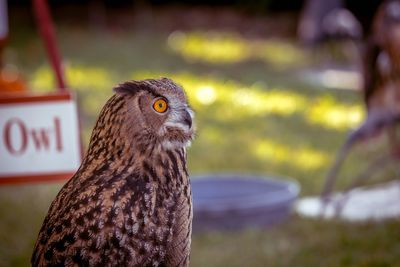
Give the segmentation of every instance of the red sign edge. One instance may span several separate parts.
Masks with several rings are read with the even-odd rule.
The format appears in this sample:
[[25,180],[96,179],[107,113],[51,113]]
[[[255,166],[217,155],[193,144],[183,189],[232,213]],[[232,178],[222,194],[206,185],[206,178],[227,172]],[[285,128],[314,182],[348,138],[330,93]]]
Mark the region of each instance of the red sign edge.
[[33,175],[29,174],[25,175],[8,177],[4,177],[0,178],[0,185],[11,185],[24,184],[49,181],[63,181],[68,180],[76,173],[74,172],[66,172],[68,173],[44,174],[37,174]]
[[17,94],[12,94],[0,95],[0,104],[3,105],[9,104],[26,103],[44,102],[55,101],[63,101],[72,100],[73,98],[73,94],[69,92],[63,92],[61,93],[57,92],[59,93],[54,93],[42,94],[38,95],[36,94],[25,94],[21,95]]

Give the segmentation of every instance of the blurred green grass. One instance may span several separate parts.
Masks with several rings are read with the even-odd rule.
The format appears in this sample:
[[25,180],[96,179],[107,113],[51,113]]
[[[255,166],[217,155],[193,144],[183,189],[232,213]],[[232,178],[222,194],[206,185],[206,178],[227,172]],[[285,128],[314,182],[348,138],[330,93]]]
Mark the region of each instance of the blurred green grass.
[[[189,151],[189,167],[192,174],[226,171],[292,177],[300,183],[303,195],[320,193],[324,177],[338,148],[343,142],[347,132],[358,125],[364,116],[363,105],[357,92],[314,87],[297,80],[293,74],[296,69],[307,67],[312,61],[307,53],[288,40],[249,40],[235,33],[194,31],[168,33],[148,30],[96,31],[86,26],[69,26],[61,23],[58,28],[58,39],[63,56],[66,60],[65,68],[70,87],[77,93],[83,128],[83,140],[86,145],[95,120],[103,104],[112,94],[112,87],[123,80],[167,76],[183,85],[196,112],[198,136]],[[212,233],[194,235],[191,266],[400,266],[399,228],[397,220],[387,222],[354,224],[335,221],[330,222],[305,219],[294,216],[285,224],[268,229],[246,231],[238,233]],[[39,228],[51,201],[61,186],[61,183],[42,184],[0,187],[0,266],[26,266]],[[33,91],[42,92],[54,91],[54,81],[40,41],[28,25],[20,25],[6,52],[6,60],[19,66]],[[349,179],[359,173],[383,146],[377,145],[357,147],[351,154],[340,175],[339,189],[348,183]],[[394,177],[394,170],[386,169],[375,180]]]

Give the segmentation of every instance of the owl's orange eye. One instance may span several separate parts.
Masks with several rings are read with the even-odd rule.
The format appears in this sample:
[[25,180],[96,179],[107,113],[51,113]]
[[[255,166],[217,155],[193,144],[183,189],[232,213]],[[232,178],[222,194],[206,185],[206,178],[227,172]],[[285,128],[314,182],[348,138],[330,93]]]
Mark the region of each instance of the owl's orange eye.
[[166,100],[163,98],[159,98],[155,100],[153,104],[153,108],[156,112],[161,113],[162,113],[166,112],[168,108],[168,104]]

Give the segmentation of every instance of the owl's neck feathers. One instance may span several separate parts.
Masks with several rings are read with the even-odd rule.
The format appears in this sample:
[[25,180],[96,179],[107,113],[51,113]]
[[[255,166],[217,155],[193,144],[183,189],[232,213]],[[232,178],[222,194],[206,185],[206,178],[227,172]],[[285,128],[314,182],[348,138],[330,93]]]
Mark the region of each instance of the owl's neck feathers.
[[101,176],[118,175],[129,173],[146,171],[145,169],[151,169],[158,173],[163,172],[153,163],[166,163],[170,165],[169,168],[174,169],[176,173],[180,173],[178,170],[182,171],[187,174],[187,169],[185,164],[186,152],[185,146],[189,145],[190,141],[178,141],[170,142],[166,140],[159,142],[155,136],[150,132],[134,132],[135,125],[124,123],[124,116],[127,111],[126,102],[126,98],[116,93],[105,105],[93,130],[89,146],[88,151],[78,172],[80,176],[83,180]]

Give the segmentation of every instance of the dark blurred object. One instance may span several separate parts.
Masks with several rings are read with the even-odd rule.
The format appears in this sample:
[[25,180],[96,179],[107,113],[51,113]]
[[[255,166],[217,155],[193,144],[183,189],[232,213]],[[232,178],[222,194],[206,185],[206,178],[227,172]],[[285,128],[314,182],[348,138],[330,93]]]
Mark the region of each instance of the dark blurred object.
[[343,8],[337,8],[332,11],[326,15],[322,22],[322,33],[329,38],[333,38],[344,39],[348,38],[353,39],[358,39],[362,37],[362,28],[360,24],[353,14],[347,9]]
[[317,42],[322,39],[324,34],[321,27],[323,19],[327,16],[328,13],[335,9],[343,6],[342,0],[306,0],[299,23],[298,32],[299,39],[304,43],[309,44]]
[[0,67],[2,63],[2,58],[3,52],[8,36],[8,18],[7,5],[7,1],[5,0],[0,0]]
[[400,143],[396,131],[396,126],[398,126],[400,121],[400,8],[400,0],[388,0],[383,2],[377,11],[372,24],[372,31],[367,38],[367,46],[362,54],[363,58],[363,70],[364,84],[363,88],[364,98],[367,110],[367,118],[361,126],[349,135],[345,143],[337,155],[336,160],[327,177],[325,186],[322,195],[325,200],[329,199],[329,196],[332,191],[339,169],[348,153],[353,146],[361,141],[369,139],[385,131],[388,137],[389,153],[382,155],[368,166],[367,170],[359,175],[346,190],[347,192],[360,184],[360,182],[368,178],[388,164],[393,162],[397,163],[400,157]]
[[362,37],[362,28],[360,24],[353,14],[348,9],[344,8],[344,2],[341,0],[307,0],[299,22],[298,31],[298,35],[301,42],[307,44],[313,44],[321,42],[328,39],[348,38],[357,39]]
[[366,60],[364,72],[365,82],[365,100],[368,110],[369,116],[374,114],[383,112],[400,113],[400,0],[390,0],[384,2],[378,10],[373,22],[373,26],[371,36],[369,37],[368,44],[365,55]]
[[[257,13],[288,12],[299,12],[307,1],[308,0],[255,0],[251,1],[243,0],[49,0],[49,5],[52,6],[62,7],[73,6],[85,6],[92,5],[92,2],[96,2],[109,8],[113,8],[148,5],[149,6],[162,6],[166,7],[177,6],[199,6],[203,7],[207,6],[232,7],[234,8]],[[352,1],[348,0],[344,2],[346,6],[360,20],[365,27],[364,23],[369,24],[373,14],[381,0]],[[31,6],[31,0],[13,0],[8,2],[11,7]],[[322,2],[328,2],[328,0]]]
[[293,204],[299,193],[299,187],[297,183],[280,179],[273,179],[266,177],[261,177],[246,175],[238,175],[221,174],[217,175],[211,175],[192,177],[193,205],[194,214],[193,223],[193,230],[196,232],[218,230],[239,230],[251,227],[264,227],[281,222],[289,217]]
[[[363,90],[369,118],[377,116],[381,118],[381,113],[400,113],[400,14],[400,0],[386,0],[380,5],[373,18],[371,25],[362,27],[361,23],[348,9],[344,8],[344,0],[307,0],[306,4],[299,22],[298,33],[299,39],[305,43],[314,45],[329,39],[348,39],[359,40],[364,39],[366,44],[364,47],[359,46],[359,52],[362,58],[363,64],[363,77],[364,81]],[[373,118],[374,124],[377,118]],[[365,29],[371,29],[371,31]]]
[[370,29],[372,19],[378,6],[381,2],[381,0],[371,0],[362,2],[339,0],[305,0],[304,3],[303,9],[300,16],[298,26],[298,37],[301,42],[308,45],[315,45],[330,39],[361,39]]
[[106,28],[107,16],[106,7],[104,3],[105,2],[94,0],[90,0],[88,5],[88,9],[89,21],[91,28],[97,31],[100,31],[105,29]]
[[0,94],[6,94],[22,92],[26,91],[26,86],[19,75],[18,70],[15,66],[10,65],[6,65],[4,61],[4,52],[6,45],[8,37],[8,21],[7,0],[0,0]]

